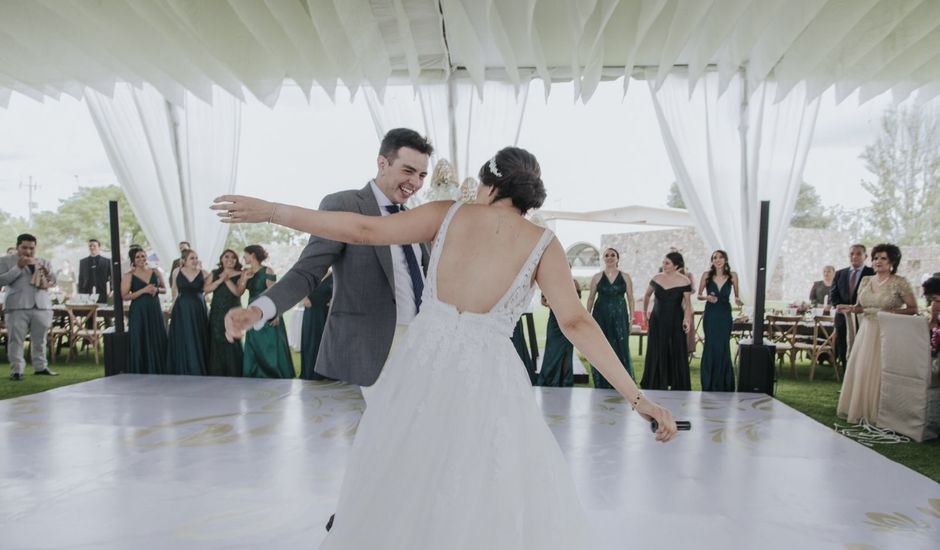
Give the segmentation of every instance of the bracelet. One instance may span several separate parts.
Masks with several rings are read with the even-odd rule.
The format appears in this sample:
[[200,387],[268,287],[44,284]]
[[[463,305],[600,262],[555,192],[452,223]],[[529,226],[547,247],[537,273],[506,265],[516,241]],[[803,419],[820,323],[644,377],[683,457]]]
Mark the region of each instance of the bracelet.
[[640,400],[644,398],[644,396],[642,392],[638,392],[635,398],[632,400],[631,405],[631,410],[635,411],[640,401]]
[[276,202],[273,207],[272,211],[267,221],[269,223],[274,223],[273,221],[275,216],[277,212],[277,208],[278,204]]

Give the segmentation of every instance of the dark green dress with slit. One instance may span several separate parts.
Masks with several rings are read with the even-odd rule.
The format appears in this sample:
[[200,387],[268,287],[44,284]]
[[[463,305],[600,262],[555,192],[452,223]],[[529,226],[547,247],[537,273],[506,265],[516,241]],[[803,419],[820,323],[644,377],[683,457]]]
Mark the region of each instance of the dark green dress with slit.
[[[228,342],[225,335],[224,317],[228,311],[241,306],[241,299],[230,290],[227,284],[223,282],[213,291],[209,313],[210,339],[210,356],[208,366],[208,375],[215,376],[241,377],[243,373],[243,364],[244,358],[242,341]],[[231,283],[236,285],[240,276],[229,279]]]
[[[275,327],[269,322],[260,330],[250,330],[246,333],[243,366],[243,373],[244,377],[267,378],[295,378],[295,373],[285,327],[282,319],[278,317],[278,322]],[[267,289],[266,280],[276,281],[276,276],[268,273],[267,268],[263,266],[248,282],[247,287],[249,294],[249,305]]]
[[312,305],[304,310],[301,338],[301,371],[300,378],[307,380],[328,380],[329,378],[315,372],[315,367],[322,337],[329,311],[329,304],[332,298],[333,282],[331,274],[315,287],[307,297]]
[[719,289],[713,280],[709,280],[706,285],[706,291],[708,295],[716,296],[718,301],[714,303],[707,302],[704,309],[703,322],[705,340],[701,362],[701,375],[702,391],[717,391],[730,392],[735,390],[733,369],[730,346],[730,338],[732,327],[732,310],[730,300],[732,285],[730,277]]
[[[167,334],[164,316],[158,295],[144,294],[130,301],[128,317],[129,361],[127,372],[138,374],[164,374],[166,366]],[[132,274],[127,274],[131,278],[130,291],[138,292],[149,284],[158,285],[159,281],[154,271],[147,283]]]
[[524,328],[523,317],[520,317],[514,329],[511,340],[530,380],[530,383],[535,384],[536,380],[536,367],[534,363],[524,335]]
[[[625,295],[627,291],[627,285],[620,272],[611,284],[606,274],[602,273],[596,288],[597,297],[593,307],[592,314],[618,358],[625,367],[630,377],[635,379],[629,347],[630,329],[630,320]],[[613,387],[592,364],[592,374],[595,388],[613,389]]]
[[[542,363],[537,379],[537,385],[541,386],[562,387],[572,387],[574,383],[573,362],[575,361],[573,344],[567,339],[561,330],[554,313],[549,307],[549,315],[546,327],[546,341]],[[577,281],[573,280],[574,285],[579,301],[581,297],[581,288]]]
[[167,354],[167,370],[169,374],[184,375],[206,375],[209,356],[209,329],[208,314],[203,290],[205,281],[202,271],[191,281],[179,270],[176,277],[175,285],[177,297],[172,310],[169,330]]

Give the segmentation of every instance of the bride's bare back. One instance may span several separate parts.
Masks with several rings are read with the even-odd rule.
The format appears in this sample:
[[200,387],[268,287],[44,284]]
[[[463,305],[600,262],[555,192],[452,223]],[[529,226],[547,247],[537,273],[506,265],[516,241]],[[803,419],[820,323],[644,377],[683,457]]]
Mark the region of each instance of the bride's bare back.
[[479,205],[465,205],[457,211],[447,229],[440,253],[436,283],[438,300],[455,306],[461,312],[487,313],[496,305],[509,289],[545,230],[529,222],[513,210]]

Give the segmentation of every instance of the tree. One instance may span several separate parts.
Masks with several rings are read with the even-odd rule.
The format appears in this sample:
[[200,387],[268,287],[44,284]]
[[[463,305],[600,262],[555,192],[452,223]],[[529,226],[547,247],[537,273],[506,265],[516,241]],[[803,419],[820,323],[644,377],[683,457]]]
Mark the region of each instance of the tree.
[[821,200],[814,187],[806,182],[802,182],[794,208],[790,223],[790,227],[825,229],[831,225],[832,219],[822,204]]
[[61,199],[57,211],[42,211],[34,217],[31,229],[37,237],[44,240],[44,246],[71,245],[84,244],[88,239],[95,238],[106,244],[110,234],[108,201],[118,200],[122,243],[138,243],[148,248],[146,237],[120,187],[115,185],[102,187],[79,187],[78,191],[66,199]]
[[868,145],[861,157],[876,180],[862,180],[862,187],[872,195],[870,217],[874,240],[894,242],[898,244],[922,244],[940,241],[940,224],[936,223],[940,209],[940,118],[935,110],[909,107],[885,111],[881,120],[881,133],[873,144]]
[[666,203],[669,207],[681,209],[686,209],[684,202],[678,187],[677,182],[673,182],[669,190]]
[[0,254],[5,254],[7,248],[16,246],[16,236],[27,231],[25,219],[13,216],[4,211],[0,210],[0,248]]
[[252,244],[271,245],[275,244],[302,245],[306,243],[308,236],[300,232],[272,224],[235,224],[231,228],[224,247],[234,250],[240,254],[244,247]]

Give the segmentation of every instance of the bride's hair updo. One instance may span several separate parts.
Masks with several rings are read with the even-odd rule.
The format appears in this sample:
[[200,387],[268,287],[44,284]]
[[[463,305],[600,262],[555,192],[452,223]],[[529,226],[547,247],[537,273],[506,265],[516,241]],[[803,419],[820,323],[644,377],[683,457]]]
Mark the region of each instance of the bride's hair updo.
[[531,209],[540,207],[547,196],[540,175],[540,166],[535,156],[523,149],[515,147],[506,147],[498,152],[494,157],[483,164],[479,171],[479,179],[482,186],[493,187],[497,190],[493,202],[505,198],[510,198],[514,207],[518,209],[524,214]]

